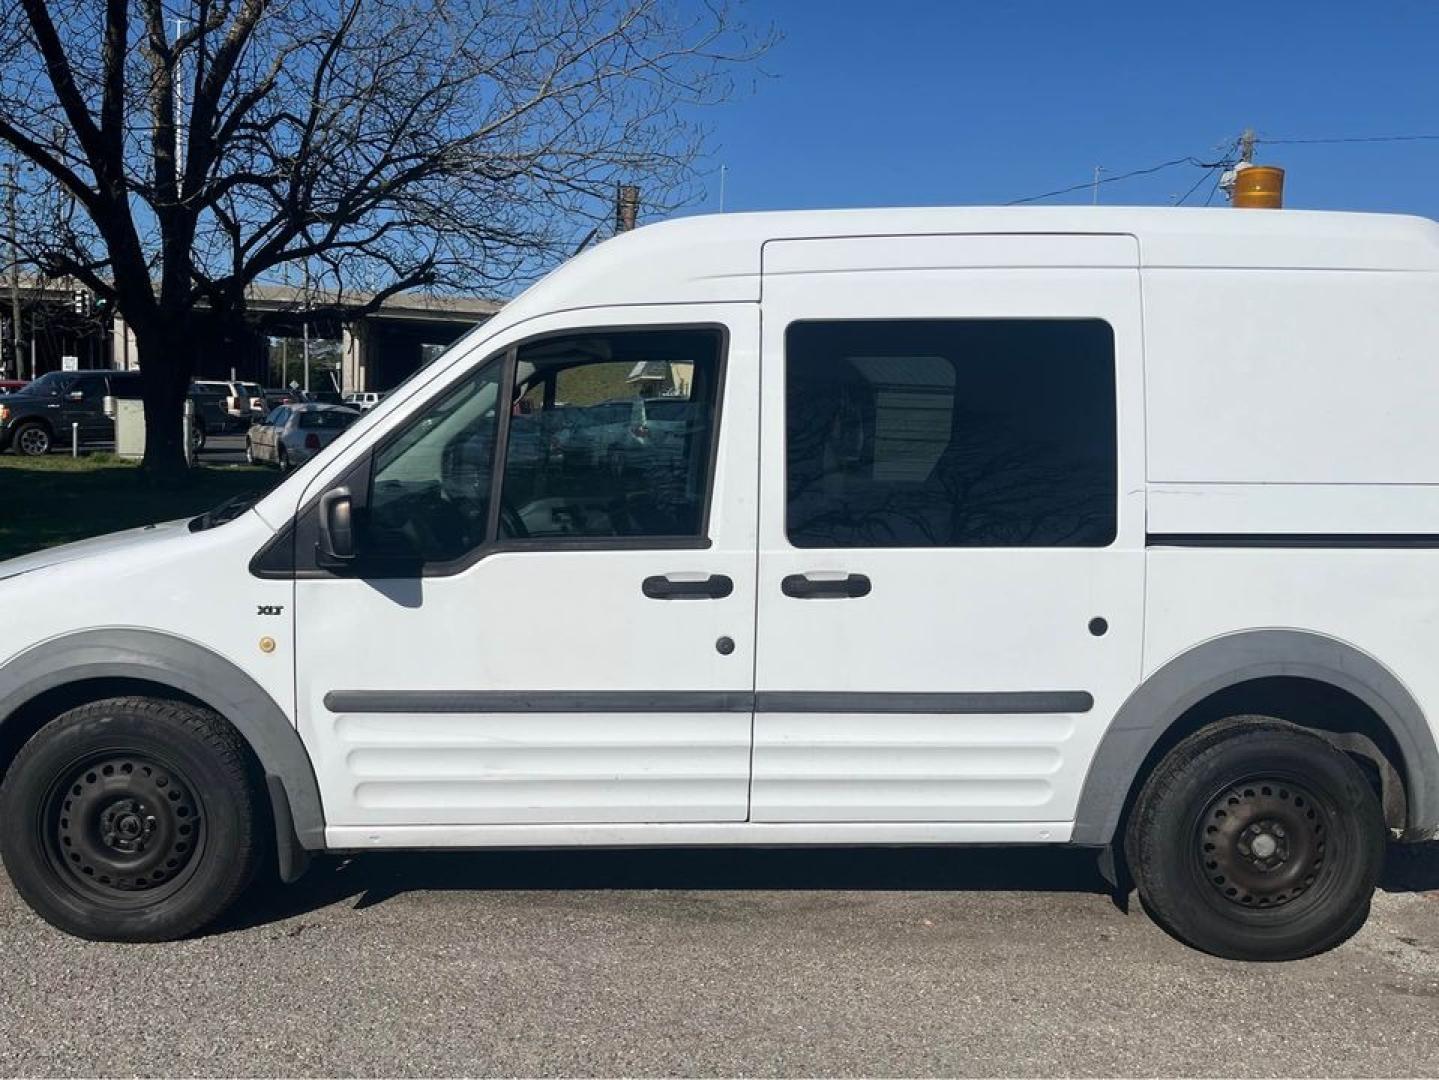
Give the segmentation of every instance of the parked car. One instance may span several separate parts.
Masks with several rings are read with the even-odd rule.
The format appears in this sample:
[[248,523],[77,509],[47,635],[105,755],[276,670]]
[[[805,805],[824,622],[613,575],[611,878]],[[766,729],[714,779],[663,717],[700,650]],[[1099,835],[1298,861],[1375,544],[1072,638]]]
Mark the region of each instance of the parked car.
[[263,394],[266,405],[266,413],[282,405],[289,405],[302,403],[308,400],[307,396],[301,391],[284,388],[265,388]]
[[337,405],[344,404],[344,399],[338,391],[330,390],[312,390],[304,392],[304,400],[312,403]]
[[559,439],[560,448],[573,459],[583,459],[594,467],[604,463],[616,469],[625,453],[636,440],[633,429],[634,401],[630,399],[617,399],[583,407],[571,406],[566,411],[568,423]]
[[245,427],[256,417],[266,415],[269,411],[263,391],[258,384],[232,380],[196,380],[193,385],[209,393],[218,394],[223,398],[225,411],[230,418],[232,427]]
[[[83,447],[115,440],[113,417],[105,412],[106,397],[136,399],[141,397],[141,373],[99,370],[72,372],[50,372],[0,400],[0,452],[10,449],[27,456],[44,456],[57,446],[68,447],[74,437]],[[213,397],[192,387],[191,398],[195,406],[191,437],[197,450],[203,448],[215,425],[222,422],[222,413]]]
[[360,415],[357,411],[346,407],[306,403],[279,406],[248,430],[246,437],[245,450],[247,462],[276,464],[283,472],[308,461],[327,446]]
[[[315,851],[593,846],[1068,844],[1090,850],[1116,890],[1134,880],[1147,911],[1184,942],[1224,957],[1280,961],[1332,948],[1362,926],[1390,841],[1439,834],[1439,549],[1436,312],[1439,224],[1411,218],[1303,212],[1055,207],[696,216],[641,229],[589,250],[514,300],[401,390],[381,421],[361,422],[258,502],[0,564],[0,632],[0,854],[20,897],[58,928],[90,938],[152,941],[189,935],[236,901],[263,862],[293,881]],[[539,431],[562,378],[591,396],[618,393],[631,371],[686,386],[692,411],[678,469],[612,469],[523,435],[508,457],[510,431]]]
[[0,396],[16,392],[24,388],[29,382],[25,380],[0,380]]
[[[189,395],[193,405],[194,428],[193,435],[197,449],[203,449],[210,435],[224,434],[234,426],[229,414],[226,396],[218,392],[211,386],[197,382],[192,382]],[[138,385],[134,392],[138,397]]]
[[367,411],[380,403],[386,395],[376,392],[352,392],[344,396],[343,403],[361,411]]

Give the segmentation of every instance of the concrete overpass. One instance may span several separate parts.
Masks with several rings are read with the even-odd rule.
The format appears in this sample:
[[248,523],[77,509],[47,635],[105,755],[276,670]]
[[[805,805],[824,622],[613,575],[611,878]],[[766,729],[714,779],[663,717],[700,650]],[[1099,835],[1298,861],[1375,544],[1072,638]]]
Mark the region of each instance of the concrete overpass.
[[[259,325],[249,339],[217,341],[201,351],[195,375],[202,378],[237,378],[269,385],[281,380],[272,374],[270,338],[286,338],[295,350],[307,330],[313,343],[338,343],[340,389],[344,392],[390,390],[469,330],[492,317],[503,303],[487,298],[398,294],[383,301],[377,310],[351,320],[309,316],[304,291],[297,287],[265,285],[252,288],[247,303]],[[110,335],[112,366],[127,370],[138,366],[134,336],[117,316]],[[310,306],[331,305],[334,298],[310,292]],[[344,298],[345,305],[364,304],[366,297],[348,293]],[[311,387],[329,389],[316,382]]]

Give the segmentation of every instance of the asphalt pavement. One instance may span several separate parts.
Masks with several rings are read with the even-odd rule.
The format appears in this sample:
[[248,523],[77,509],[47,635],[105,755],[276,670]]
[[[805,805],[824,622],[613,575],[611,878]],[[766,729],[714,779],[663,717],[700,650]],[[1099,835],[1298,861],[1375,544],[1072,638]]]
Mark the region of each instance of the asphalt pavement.
[[67,938],[32,917],[7,883],[0,884],[0,1074],[289,1075],[1065,1075],[1411,1076],[1439,1074],[1439,845],[1394,852],[1370,920],[1355,938],[1329,954],[1293,964],[1252,965],[1209,959],[1168,938],[1134,903],[1126,907],[1107,894],[1085,853],[1058,850],[700,851],[372,855],[322,863],[298,886],[259,888],[234,919],[207,936],[164,946],[98,945]]

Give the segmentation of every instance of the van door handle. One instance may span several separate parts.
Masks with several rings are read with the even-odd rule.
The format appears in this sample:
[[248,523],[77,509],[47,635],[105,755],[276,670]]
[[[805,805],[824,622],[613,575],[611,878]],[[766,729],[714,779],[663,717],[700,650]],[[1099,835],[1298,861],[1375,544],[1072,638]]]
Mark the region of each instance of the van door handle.
[[781,583],[782,592],[787,596],[800,599],[831,598],[858,598],[868,595],[871,590],[871,580],[863,574],[852,573],[842,578],[814,578],[804,574],[795,574],[784,577]]
[[690,580],[675,580],[663,575],[651,576],[644,579],[642,589],[645,596],[654,599],[721,599],[731,595],[734,587],[732,579],[726,575],[714,574],[706,578]]

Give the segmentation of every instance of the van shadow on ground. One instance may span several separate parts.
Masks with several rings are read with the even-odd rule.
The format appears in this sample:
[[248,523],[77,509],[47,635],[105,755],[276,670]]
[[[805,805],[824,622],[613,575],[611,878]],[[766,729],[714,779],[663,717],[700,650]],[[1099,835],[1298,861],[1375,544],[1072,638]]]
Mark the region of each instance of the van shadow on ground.
[[[753,891],[1005,891],[1115,893],[1098,871],[1095,853],[1079,848],[972,848],[676,849],[378,853],[317,859],[306,876],[295,885],[261,884],[216,931],[221,933],[263,925],[304,914],[345,900],[357,910],[372,907],[402,894],[423,891],[561,891],[596,890]],[[1439,842],[1391,847],[1380,887],[1389,892],[1439,891]],[[1117,895],[1114,902],[1126,908],[1127,898]]]

